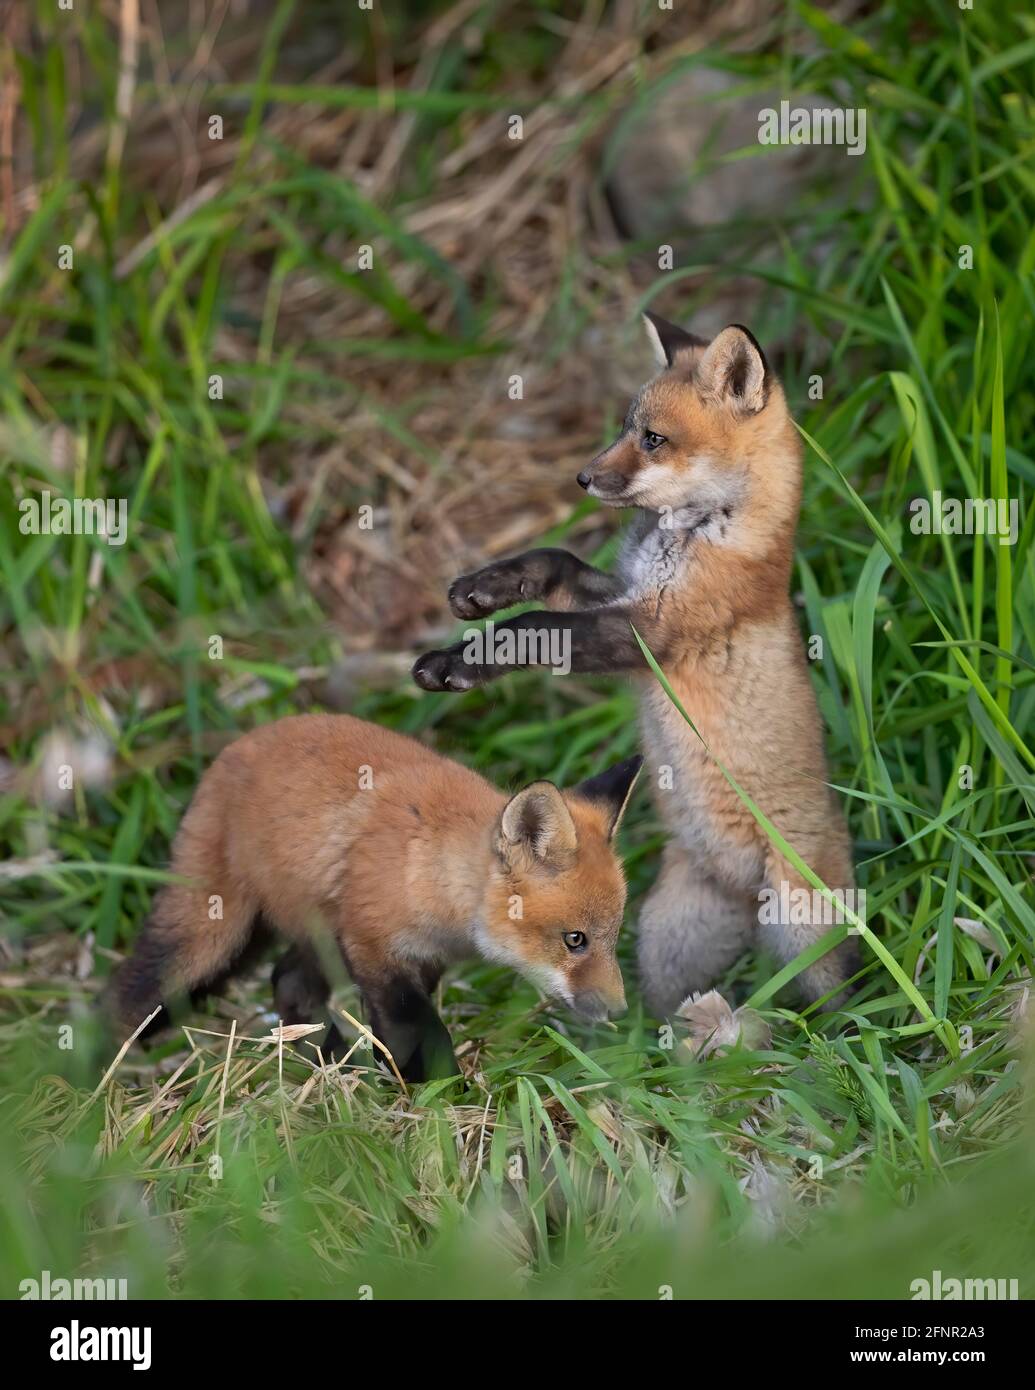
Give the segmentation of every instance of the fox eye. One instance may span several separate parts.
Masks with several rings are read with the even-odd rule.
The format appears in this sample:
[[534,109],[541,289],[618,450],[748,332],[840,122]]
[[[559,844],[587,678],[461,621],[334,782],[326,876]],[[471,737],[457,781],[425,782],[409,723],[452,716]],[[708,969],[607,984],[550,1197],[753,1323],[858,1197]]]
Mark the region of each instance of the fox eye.
[[587,943],[587,939],[585,933],[578,931],[572,931],[563,933],[563,940],[570,951],[580,951],[584,949]]
[[667,441],[665,437],[648,430],[644,432],[642,441],[645,448],[651,452]]

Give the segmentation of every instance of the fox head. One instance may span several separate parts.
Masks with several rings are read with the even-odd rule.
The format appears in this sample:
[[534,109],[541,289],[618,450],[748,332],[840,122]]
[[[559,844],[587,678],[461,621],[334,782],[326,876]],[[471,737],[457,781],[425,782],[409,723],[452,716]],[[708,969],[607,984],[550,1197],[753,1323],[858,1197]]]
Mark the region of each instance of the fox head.
[[[709,343],[649,312],[643,316],[661,371],[645,384],[629,408],[619,438],[578,474],[578,483],[606,505],[686,514],[694,522],[710,516],[729,518],[761,478],[793,503],[800,451],[782,392],[754,335],[738,324],[725,328]],[[780,478],[781,454],[789,454],[790,465]]]
[[548,781],[536,781],[514,795],[502,810],[493,829],[493,854],[478,941],[486,957],[513,967],[550,995],[585,1017],[598,1020],[626,1009],[623,982],[615,951],[625,906],[626,888],[622,865],[614,850],[614,838],[643,760],[638,755],[564,793]]

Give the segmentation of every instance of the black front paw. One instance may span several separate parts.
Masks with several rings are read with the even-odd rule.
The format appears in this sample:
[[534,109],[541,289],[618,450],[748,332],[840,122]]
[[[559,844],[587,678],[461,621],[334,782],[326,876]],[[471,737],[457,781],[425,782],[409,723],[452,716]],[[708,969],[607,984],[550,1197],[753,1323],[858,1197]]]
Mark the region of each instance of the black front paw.
[[449,605],[455,616],[465,619],[474,619],[483,617],[526,600],[532,596],[530,583],[520,568],[508,562],[501,562],[455,580],[448,590]]
[[472,689],[486,678],[484,667],[464,660],[462,645],[451,648],[431,651],[418,658],[412,670],[413,678],[418,686],[427,691],[448,691],[459,693]]

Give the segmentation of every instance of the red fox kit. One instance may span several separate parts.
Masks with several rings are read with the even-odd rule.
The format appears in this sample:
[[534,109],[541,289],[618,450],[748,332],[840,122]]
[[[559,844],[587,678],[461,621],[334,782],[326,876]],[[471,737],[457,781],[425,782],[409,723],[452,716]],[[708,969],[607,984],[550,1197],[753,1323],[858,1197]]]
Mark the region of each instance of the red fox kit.
[[[854,876],[846,824],[827,784],[822,728],[788,591],[802,484],[802,450],[782,391],[753,335],[739,325],[727,327],[709,343],[649,313],[646,324],[661,368],[632,401],[619,438],[577,476],[581,486],[608,506],[640,508],[613,575],[597,571],[563,550],[535,550],[455,580],[448,594],[455,615],[473,620],[519,602],[538,600],[554,611],[529,612],[495,625],[495,637],[545,632],[568,639],[571,670],[593,674],[625,669],[644,673],[641,725],[657,804],[670,832],[657,880],[644,905],[639,923],[639,964],[647,1002],[659,1016],[673,1010],[691,991],[708,987],[760,932],[781,959],[788,960],[830,930],[830,918],[785,908],[808,886],[776,850],[712,759],[725,766],[830,889],[850,891]],[[534,645],[511,641],[518,662],[471,661],[468,643],[425,654],[414,665],[415,681],[428,690],[464,690],[504,674],[511,664],[537,664]],[[845,942],[798,977],[811,1000],[837,990],[855,968],[853,942]],[[632,627],[636,628],[657,659],[709,750],[690,729],[646,666]],[[760,898],[781,906],[760,914]]]
[[456,1072],[449,1037],[428,998],[447,964],[471,954],[506,963],[585,1017],[599,1019],[626,1007],[615,951],[627,890],[613,840],[642,759],[633,758],[563,793],[548,781],[536,781],[509,798],[475,773],[406,737],[348,716],[307,715],[282,719],[244,735],[223,750],[203,778],[175,838],[171,868],[186,881],[162,887],[141,934],[112,982],[112,1011],[128,1033],[161,1003],[204,987],[233,967],[261,920],[293,943],[274,975],[277,1009],[286,1022],[309,1021],[328,999],[328,944],[362,991],[371,1029],[390,1052],[406,1080]]

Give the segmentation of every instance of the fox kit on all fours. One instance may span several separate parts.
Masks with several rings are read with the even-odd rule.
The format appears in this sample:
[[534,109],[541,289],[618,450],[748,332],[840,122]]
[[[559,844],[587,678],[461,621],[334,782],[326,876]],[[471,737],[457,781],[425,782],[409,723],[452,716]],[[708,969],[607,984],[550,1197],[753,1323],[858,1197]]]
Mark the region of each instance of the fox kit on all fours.
[[282,719],[239,737],[216,758],[198,788],[173,843],[172,870],[184,880],[161,888],[147,923],[112,982],[110,1008],[127,1033],[163,1002],[202,990],[233,967],[261,922],[293,943],[274,973],[276,1008],[285,1022],[310,1022],[328,1000],[331,976],[342,963],[362,992],[372,1033],[387,1047],[406,1080],[456,1072],[449,1036],[429,1000],[445,966],[471,954],[509,965],[582,1015],[596,1020],[625,1009],[623,982],[614,951],[627,896],[622,866],[614,851],[614,835],[642,760],[633,758],[565,792],[538,780],[509,798],[478,775],[409,738],[345,715],[306,715]]
[[[722,763],[829,889],[850,891],[854,872],[846,824],[827,783],[823,731],[788,590],[802,485],[802,451],[782,390],[752,334],[735,324],[707,342],[649,313],[647,326],[661,369],[630,405],[621,435],[577,477],[581,486],[608,506],[640,508],[611,576],[558,549],[534,550],[455,580],[448,593],[454,614],[470,620],[530,599],[548,606],[495,624],[495,653],[507,649],[536,664],[567,641],[573,672],[599,673],[628,669],[646,674],[642,699],[644,747],[657,805],[670,833],[659,874],[639,916],[639,965],[647,1003],[659,1016],[672,1011],[692,991],[707,988],[758,935],[785,962],[831,930],[820,914],[787,909],[812,889],[775,847],[716,765]],[[510,665],[470,662],[471,646],[465,642],[419,657],[413,675],[425,690],[465,690],[506,673]],[[797,977],[812,1000],[836,992],[856,967],[853,941],[845,941]],[[701,736],[694,734],[645,664],[634,626],[654,655]]]

